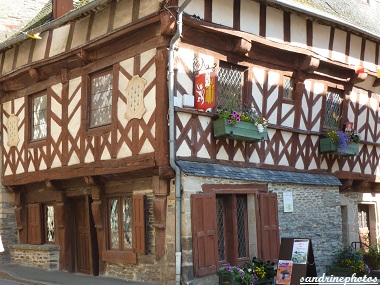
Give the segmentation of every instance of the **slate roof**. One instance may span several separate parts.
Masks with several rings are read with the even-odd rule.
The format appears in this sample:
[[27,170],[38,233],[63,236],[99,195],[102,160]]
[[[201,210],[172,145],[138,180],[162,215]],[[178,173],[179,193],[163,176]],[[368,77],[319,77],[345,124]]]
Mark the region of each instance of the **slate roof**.
[[264,169],[231,166],[211,163],[204,163],[185,161],[176,161],[177,164],[186,175],[193,176],[210,177],[219,178],[240,180],[261,182],[268,183],[290,183],[308,185],[339,186],[342,185],[338,178],[328,174],[323,174],[305,173],[284,171]]
[[367,4],[367,1],[363,0],[273,0],[268,2],[282,4],[287,3],[292,4],[292,3],[302,7],[309,11],[315,11],[324,14],[332,18],[333,23],[335,18],[347,23],[351,24],[351,27],[368,33],[369,34],[380,38],[380,27],[379,23],[380,15],[380,0],[369,0],[370,4]]

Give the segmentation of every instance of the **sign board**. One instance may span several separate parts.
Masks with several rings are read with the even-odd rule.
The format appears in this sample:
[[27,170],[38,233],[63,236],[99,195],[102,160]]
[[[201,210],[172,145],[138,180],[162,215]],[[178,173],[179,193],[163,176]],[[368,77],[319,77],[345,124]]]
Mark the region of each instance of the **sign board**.
[[[285,283],[291,285],[299,285],[301,277],[317,277],[317,274],[312,246],[311,239],[305,238],[281,238],[281,241],[279,257],[279,261],[290,261],[292,265],[292,268],[290,276],[290,283]],[[284,283],[276,283],[277,284],[286,284]]]

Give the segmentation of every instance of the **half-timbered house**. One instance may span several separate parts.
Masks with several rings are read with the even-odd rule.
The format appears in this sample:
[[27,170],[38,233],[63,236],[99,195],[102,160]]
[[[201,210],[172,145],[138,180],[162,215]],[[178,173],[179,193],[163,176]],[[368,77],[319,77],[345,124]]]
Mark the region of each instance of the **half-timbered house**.
[[[52,6],[53,19],[32,30],[27,30],[0,45],[0,95],[2,107],[2,182],[13,200],[18,244],[4,244],[13,262],[53,269],[97,275],[115,276],[160,284],[216,284],[219,267],[239,264],[255,256],[277,261],[281,237],[311,238],[317,269],[321,274],[331,262],[333,249],[341,244],[359,240],[374,244],[378,242],[379,120],[379,32],[371,24],[371,19],[356,21],[356,16],[376,14],[377,2],[354,1],[350,5],[337,0],[326,7],[317,1],[189,0],[94,0],[75,10],[70,0],[53,0]],[[248,131],[220,133],[216,126],[218,108],[251,109],[270,122],[248,139]],[[361,134],[357,149],[347,155],[323,148],[321,143],[327,132],[349,127]],[[340,9],[347,11],[339,17],[332,13]]]

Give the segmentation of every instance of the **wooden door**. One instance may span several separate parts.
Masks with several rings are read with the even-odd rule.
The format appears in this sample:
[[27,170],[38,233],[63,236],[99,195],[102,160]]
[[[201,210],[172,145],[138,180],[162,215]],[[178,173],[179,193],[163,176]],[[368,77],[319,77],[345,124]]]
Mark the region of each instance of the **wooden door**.
[[75,239],[76,243],[75,252],[75,265],[76,271],[87,274],[91,274],[91,250],[90,223],[88,199],[83,198],[75,201],[74,205],[75,211]]

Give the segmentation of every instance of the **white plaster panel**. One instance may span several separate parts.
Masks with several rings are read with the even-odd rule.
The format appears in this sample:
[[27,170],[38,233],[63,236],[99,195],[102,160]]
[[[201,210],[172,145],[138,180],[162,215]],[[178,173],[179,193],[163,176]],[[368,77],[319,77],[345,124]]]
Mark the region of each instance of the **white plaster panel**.
[[57,168],[62,166],[62,164],[58,156],[56,155],[53,160],[51,166],[51,168]]
[[[243,155],[241,151],[237,151],[235,155],[234,156],[233,160],[235,161],[239,161],[244,162],[245,160]],[[236,145],[238,142],[239,141],[234,141],[234,147],[236,147]]]
[[13,63],[15,55],[15,48],[11,48],[5,52],[5,57],[3,67],[2,73],[6,73],[10,72],[13,68]]
[[225,148],[225,146],[222,146],[219,150],[216,155],[216,159],[223,160],[228,160],[229,157],[227,152]]
[[[128,122],[128,121],[129,120],[125,119],[125,115],[127,107],[127,104],[120,98],[119,97],[118,102],[117,115],[118,119],[121,124],[123,128],[125,128]],[[126,96],[125,91],[129,81],[123,74],[119,73],[119,91],[125,96]]]
[[300,17],[294,14],[291,14],[290,23],[291,23],[290,28],[290,41],[291,45],[304,48],[307,48],[307,42],[306,23],[306,19]]
[[[180,85],[184,88],[187,94],[192,94],[193,92],[193,83],[192,78],[191,78],[186,74],[186,70],[193,70],[193,65],[194,53],[192,50],[186,49],[180,49],[178,55],[181,59],[180,61],[177,61],[177,80]],[[177,89],[176,91],[176,95],[179,96],[181,95],[179,90]],[[199,55],[200,60],[204,59],[204,55]]]
[[[46,163],[44,159],[43,160],[42,158],[39,166],[39,170],[46,170],[47,168],[47,167]],[[47,153],[47,149],[45,145],[43,148],[42,146],[43,153]],[[42,154],[41,151],[38,151],[38,157],[41,157]]]
[[[151,61],[156,55],[156,49],[152,49],[145,52],[141,53],[140,58],[140,62],[142,67],[143,67]],[[154,64],[153,67],[154,69]]]
[[71,118],[68,124],[68,129],[70,133],[73,137],[76,137],[80,127],[81,117],[81,110],[79,104],[81,97],[81,91],[79,87],[79,91],[75,93],[81,81],[79,77],[69,81],[69,96],[70,102],[68,106],[68,114]]
[[134,61],[133,58],[132,58],[125,60],[121,62],[120,61],[121,68],[122,66],[124,70],[132,76],[133,76],[133,68],[134,64],[133,66]]
[[314,22],[313,23],[313,44],[312,51],[313,51],[322,56],[327,58],[329,55],[329,46],[330,32],[331,28],[328,26],[318,24]]
[[[144,98],[144,106],[145,104],[146,111],[143,116],[143,120],[148,123],[148,122],[151,118],[156,108],[156,87],[153,87],[149,92]],[[154,129],[151,129],[153,135],[155,134]]]
[[36,42],[33,54],[32,59],[33,62],[44,59],[45,57],[45,52],[47,47],[47,43],[49,32],[50,31],[48,31],[41,33],[40,36],[43,39],[36,40]]
[[212,14],[212,22],[223,25],[229,27],[233,27],[233,3],[235,2],[228,0],[220,0],[216,1],[213,1]]
[[[203,130],[204,130],[209,126],[207,125],[212,124],[212,121],[209,117],[199,116],[198,117]],[[207,149],[204,144],[203,144],[201,149],[198,151],[197,156],[199,157],[206,158],[210,159],[211,158]],[[197,131],[197,141],[199,141],[200,137],[199,133]],[[211,138],[211,134],[210,134],[207,141],[209,142],[211,141],[210,136]]]
[[119,1],[116,3],[117,7],[116,8],[114,21],[113,25],[113,29],[116,29],[128,24],[132,22],[132,15],[133,1],[129,0],[122,0],[124,1]]
[[[294,123],[294,113],[291,113],[287,118],[282,124],[283,126],[292,127],[293,127]],[[293,105],[285,103],[279,106],[282,108],[282,114],[289,114],[290,111],[293,106]]]
[[[89,163],[94,162],[95,159],[94,158],[92,151],[89,149],[86,154],[85,157],[84,161],[85,163]],[[87,142],[86,140],[85,145],[85,149],[87,149],[87,145],[89,144],[94,145],[94,136],[90,142]]]
[[[188,157],[192,156],[191,155],[191,150],[185,142],[183,142],[179,147],[176,153],[177,156]],[[176,131],[177,132],[179,132],[178,128]]]
[[74,32],[73,33],[73,37],[71,45],[71,49],[78,47],[86,43],[87,32],[89,27],[89,24],[90,16],[88,16],[75,22]]
[[151,1],[140,1],[139,17],[140,19],[144,17],[154,13],[160,10],[161,2],[163,1],[159,0],[155,0]]
[[[274,164],[274,160],[271,152],[268,152],[266,156],[265,157],[264,163],[267,164],[273,165]],[[271,129],[267,129],[268,137],[268,138],[272,138],[275,134],[275,130]],[[251,161],[254,162],[261,162],[259,161]]]
[[247,32],[255,35],[259,35],[260,23],[260,4],[256,2],[248,0],[246,0],[241,2],[240,15],[240,29],[245,32]]
[[19,162],[16,169],[16,173],[14,174],[20,174],[25,172],[25,171],[22,164],[20,163]]
[[284,24],[283,11],[278,9],[273,8],[269,6],[267,6],[266,17],[267,18],[266,23],[266,38],[277,42],[283,42],[284,40]]
[[90,39],[92,40],[101,36],[107,33],[108,25],[109,20],[110,6],[108,6],[103,9],[99,11],[96,12],[91,31]]
[[347,33],[344,31],[337,29],[335,29],[334,36],[333,46],[332,57],[331,55],[332,60],[339,61],[337,62],[345,63],[346,61],[346,57],[345,53],[346,47]]
[[[103,153],[102,151],[101,159],[102,161],[109,160],[111,159],[111,155],[108,149],[109,148],[104,148]],[[108,143],[111,145],[111,142]]]
[[[195,15],[201,18],[202,19],[204,19],[204,12],[205,14],[204,7],[204,0],[192,0],[185,9],[185,12],[190,15]],[[181,6],[183,4],[185,0],[180,0],[179,2],[179,6]]]
[[[252,70],[254,79],[257,81],[261,88],[263,88],[265,77],[265,70],[263,69],[257,68],[253,68]],[[263,107],[263,98],[260,90],[256,84],[252,84],[252,94],[253,98],[258,106],[261,108],[262,105]]]
[[[291,141],[292,132],[288,132],[282,131],[281,134],[284,140],[284,142],[285,144],[290,141]],[[280,160],[278,164],[278,165],[282,165],[289,166],[289,161],[286,155],[283,155]],[[284,150],[285,145],[283,145],[279,140],[279,153],[283,152]]]
[[363,66],[367,69],[371,71],[376,72],[375,58],[376,52],[376,43],[372,41],[366,40],[365,50],[364,57]]
[[[79,164],[80,162],[79,157],[75,154],[77,153],[73,152],[69,159],[68,163],[69,167],[71,165]],[[70,141],[68,141],[68,149],[71,149],[72,147],[72,145]]]
[[[146,153],[150,153],[154,151],[154,149],[152,145],[148,139],[147,138],[144,142],[143,146],[141,148],[140,152],[141,154]],[[151,130],[153,136],[153,138],[155,134],[154,129],[155,131],[155,125],[154,125]],[[144,131],[141,127],[139,128],[140,138]]]
[[360,65],[360,57],[361,51],[362,39],[359,37],[353,34],[351,34],[350,43],[350,47],[348,60],[348,64],[353,65]]
[[25,41],[20,44],[19,50],[17,58],[16,66],[17,68],[27,64],[29,61],[29,53],[30,55],[32,41],[30,40],[26,41]]
[[[118,159],[124,157],[128,157],[132,156],[132,154],[131,150],[126,143],[123,143],[120,148],[117,154],[117,157]],[[120,140],[121,136],[120,132],[118,132],[118,140]]]
[[65,51],[66,49],[69,34],[70,28],[70,24],[57,28],[53,30],[51,46],[49,56],[51,57],[61,53]]

